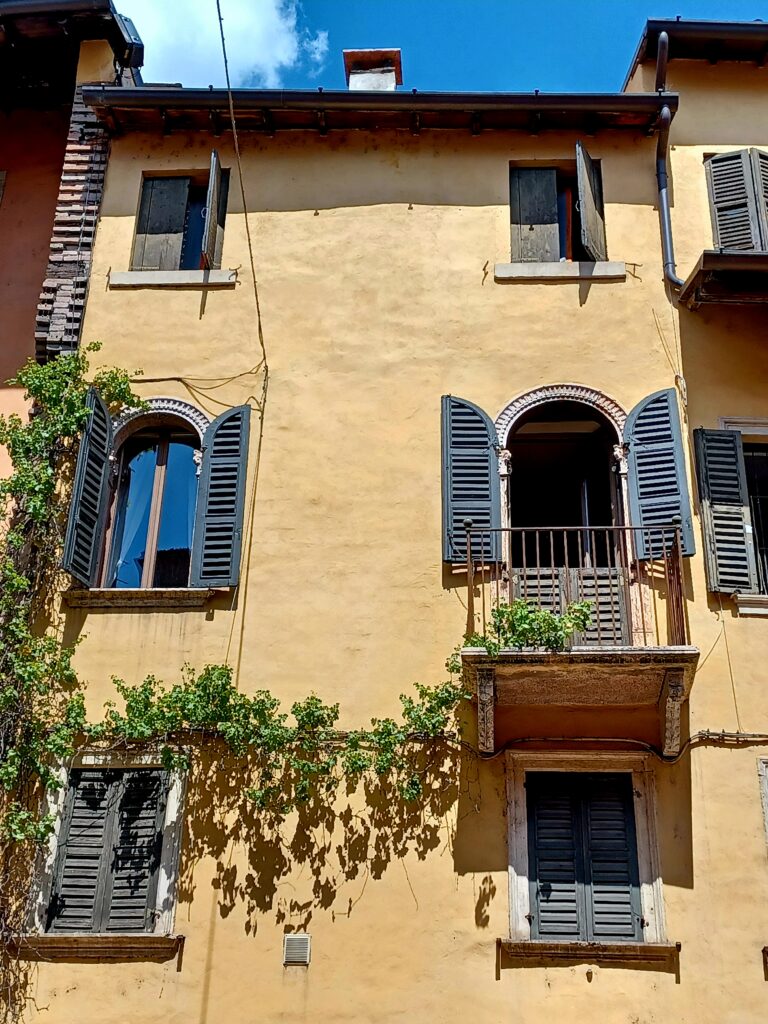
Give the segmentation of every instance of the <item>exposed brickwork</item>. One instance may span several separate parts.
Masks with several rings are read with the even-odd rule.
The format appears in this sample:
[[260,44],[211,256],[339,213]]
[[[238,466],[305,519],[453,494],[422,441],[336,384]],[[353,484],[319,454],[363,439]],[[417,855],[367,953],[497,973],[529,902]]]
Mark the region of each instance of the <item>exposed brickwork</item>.
[[90,110],[83,105],[81,90],[78,86],[75,94],[51,240],[48,266],[38,306],[36,332],[36,353],[39,361],[44,361],[63,351],[73,351],[78,347],[90,273],[93,242],[102,195],[109,147],[108,135]]

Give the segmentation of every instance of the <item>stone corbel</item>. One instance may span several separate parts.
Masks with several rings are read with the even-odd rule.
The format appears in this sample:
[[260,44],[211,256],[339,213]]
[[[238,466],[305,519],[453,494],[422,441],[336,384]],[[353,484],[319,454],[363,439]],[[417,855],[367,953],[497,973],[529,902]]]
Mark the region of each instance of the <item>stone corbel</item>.
[[495,670],[493,666],[479,666],[477,670],[478,728],[478,748],[481,753],[494,753],[495,747],[494,726],[496,697],[495,684]]
[[661,710],[664,717],[664,739],[663,752],[665,756],[675,756],[680,752],[681,738],[681,712],[682,704],[686,697],[683,669],[671,669],[666,672],[661,698]]

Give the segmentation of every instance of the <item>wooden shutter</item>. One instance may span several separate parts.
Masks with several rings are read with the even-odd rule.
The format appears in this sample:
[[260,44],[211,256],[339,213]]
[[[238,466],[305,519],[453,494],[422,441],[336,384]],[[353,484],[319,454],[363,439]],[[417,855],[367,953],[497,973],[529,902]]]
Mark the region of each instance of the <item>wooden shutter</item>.
[[553,168],[525,168],[511,167],[510,173],[511,256],[512,262],[555,262],[560,260],[560,251],[557,192],[557,171]]
[[204,437],[201,475],[199,488],[192,550],[191,587],[232,586],[237,584],[239,577],[249,435],[250,408],[245,404],[223,413],[209,426]]
[[579,810],[568,776],[563,773],[528,773],[526,778],[528,818],[531,938],[568,941],[578,940],[582,935],[585,914],[582,857],[579,830]]
[[166,178],[144,178],[143,183],[132,262],[132,270],[178,270],[180,265],[190,181],[189,177],[170,177]]
[[658,557],[663,551],[664,538],[671,540],[671,530],[664,534],[658,527],[671,527],[675,517],[680,517],[682,551],[684,555],[692,555],[695,549],[689,495],[685,469],[681,430],[675,389],[667,389],[653,394],[640,402],[632,411],[627,420],[625,435],[629,446],[628,461],[628,483],[631,525],[644,528],[633,533],[637,557],[644,560]]
[[697,429],[694,433],[696,465],[702,523],[705,545],[705,561],[709,591],[727,593],[758,593],[756,560],[741,435],[738,431]]
[[600,168],[591,158],[583,144],[579,140],[576,144],[576,161],[582,245],[593,261],[607,261],[603,195]]
[[87,587],[94,587],[97,578],[108,502],[110,456],[113,445],[112,421],[106,406],[94,388],[88,391],[86,402],[91,412],[81,441],[73,484],[69,516],[65,538],[62,566]]
[[715,246],[720,249],[747,250],[760,250],[763,246],[760,230],[760,222],[749,150],[743,150],[711,156],[705,163]]
[[205,218],[200,265],[204,269],[213,269],[215,262],[217,241],[222,172],[219,157],[217,151],[213,149],[211,157],[208,187],[204,214]]
[[[467,562],[465,520],[471,519],[475,528],[483,530],[497,530],[501,527],[499,478],[497,453],[498,443],[494,425],[489,416],[471,402],[452,396],[442,396],[442,430],[443,560],[452,563]],[[473,553],[478,561],[494,562],[500,559],[500,533],[485,533],[481,546],[479,535],[473,542]]]
[[122,771],[90,768],[72,770],[54,876],[54,888],[48,915],[48,930],[58,932],[83,932],[90,933],[152,931],[154,925],[153,915],[162,843],[162,833],[168,784],[167,774],[157,769]]
[[755,190],[756,204],[761,235],[761,249],[764,251],[768,250],[768,153],[755,149],[750,149],[750,158],[752,169],[753,182]]
[[230,172],[227,168],[221,171],[220,193],[218,205],[216,238],[213,267],[215,269],[220,269],[222,265],[222,257],[224,237],[224,230],[228,200],[230,177]]

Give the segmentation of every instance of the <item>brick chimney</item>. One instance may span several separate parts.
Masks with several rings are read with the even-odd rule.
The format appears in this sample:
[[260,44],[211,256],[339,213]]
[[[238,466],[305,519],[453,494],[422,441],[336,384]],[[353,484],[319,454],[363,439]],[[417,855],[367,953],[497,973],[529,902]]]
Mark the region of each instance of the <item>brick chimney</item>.
[[343,56],[347,82],[350,90],[385,91],[394,91],[397,85],[402,85],[401,51],[397,49],[362,49],[360,50],[343,50]]

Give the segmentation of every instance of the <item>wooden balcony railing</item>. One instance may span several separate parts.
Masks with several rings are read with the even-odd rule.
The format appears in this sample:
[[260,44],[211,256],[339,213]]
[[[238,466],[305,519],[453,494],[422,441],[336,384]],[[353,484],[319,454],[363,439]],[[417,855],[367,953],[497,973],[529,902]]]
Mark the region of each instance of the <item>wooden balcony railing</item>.
[[[583,633],[573,635],[572,646],[641,647],[683,646],[689,643],[683,587],[680,527],[676,524],[646,528],[632,526],[515,528],[492,531],[475,528],[471,520],[466,520],[468,592],[467,634],[488,632],[493,608],[521,599],[539,608],[561,613],[573,601],[588,601],[591,605],[591,623]],[[490,534],[501,533],[501,561],[488,561],[488,552],[496,549]],[[653,557],[640,561],[635,555],[641,533]]]

